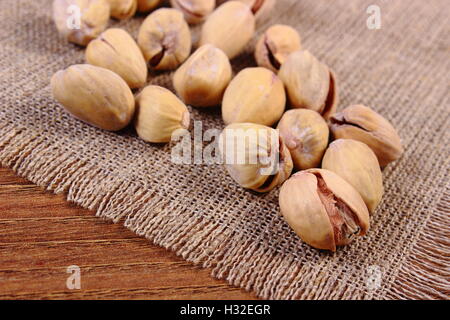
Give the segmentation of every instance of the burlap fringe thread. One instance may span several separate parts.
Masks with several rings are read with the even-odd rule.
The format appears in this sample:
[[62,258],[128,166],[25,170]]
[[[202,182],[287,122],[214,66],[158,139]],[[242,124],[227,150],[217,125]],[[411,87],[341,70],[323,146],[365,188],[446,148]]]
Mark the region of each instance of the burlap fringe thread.
[[55,193],[67,193],[67,199],[85,208],[96,211],[96,216],[115,222],[123,221],[124,225],[137,234],[150,240],[155,244],[171,250],[188,261],[206,268],[212,268],[212,275],[219,279],[224,279],[233,285],[254,291],[259,297],[267,299],[332,299],[433,298],[448,299],[450,292],[450,273],[448,262],[450,256],[449,235],[450,192],[446,191],[435,214],[431,215],[410,256],[401,267],[392,286],[372,292],[358,288],[351,287],[311,266],[302,265],[292,257],[283,254],[248,239],[244,239],[225,227],[211,221],[204,221],[187,212],[181,213],[176,203],[171,203],[160,196],[149,193],[146,189],[132,181],[124,181],[115,177],[92,164],[77,160],[76,155],[59,149],[44,137],[30,133],[28,129],[18,129],[10,124],[0,127],[0,165],[11,168],[19,175]]

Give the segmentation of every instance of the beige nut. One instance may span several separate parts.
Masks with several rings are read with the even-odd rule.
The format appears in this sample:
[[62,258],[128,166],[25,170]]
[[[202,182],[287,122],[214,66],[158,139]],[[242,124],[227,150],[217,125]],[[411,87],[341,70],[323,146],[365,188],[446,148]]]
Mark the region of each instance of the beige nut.
[[51,87],[54,98],[64,106],[67,111],[77,118],[99,128],[112,131],[117,131],[127,126],[131,120],[133,116],[135,108],[133,95],[130,89],[126,83],[121,77],[110,70],[90,65],[85,64],[81,65],[73,65],[64,70],[61,70],[54,74],[51,80]]
[[338,94],[336,77],[332,71],[324,64],[319,61],[307,50],[300,50],[289,55],[281,67],[278,75],[282,80],[286,88],[291,106],[295,108],[304,108],[314,110],[321,114],[324,118],[328,119],[335,111],[338,103]]
[[266,126],[250,123],[234,123],[226,127],[221,134],[219,138],[219,149],[226,168],[231,177],[242,187],[259,192],[267,192],[280,185],[290,176],[293,167],[291,158],[289,152],[275,129]]
[[153,10],[163,3],[166,0],[137,0],[138,8],[136,9],[140,12],[148,12]]
[[244,3],[248,5],[255,16],[257,22],[261,22],[265,20],[269,17],[270,17],[272,11],[276,3],[276,0],[237,0]]
[[149,85],[142,90],[136,98],[136,108],[135,127],[139,137],[148,142],[161,143],[170,142],[173,134],[179,129],[188,129],[190,121],[190,114],[185,104],[181,101],[169,90],[159,86]]
[[216,106],[220,104],[225,90],[231,80],[232,72],[231,66],[228,57],[219,49],[209,44],[207,44],[197,49],[175,73],[173,78],[173,82],[176,92],[186,104],[202,107]]
[[188,25],[184,19],[182,13],[176,9],[162,8],[151,13],[144,21],[140,28],[138,36],[138,43],[150,67],[156,70],[171,70],[176,68],[188,58],[191,50],[191,34]]
[[338,139],[331,143],[326,151],[322,161],[322,168],[332,171],[337,174],[352,185],[360,194],[368,208],[370,213],[374,212],[381,200],[383,193],[383,188],[382,175],[378,161],[376,156],[370,148],[366,144],[352,139]]
[[325,120],[316,111],[305,109],[293,109],[284,113],[277,127],[283,140],[288,148],[291,154],[293,160],[294,166],[297,170],[302,170],[312,168],[319,167],[324,153],[327,147],[329,138],[329,129]]
[[342,178],[330,171],[323,169],[309,169],[295,174],[283,184],[280,191],[279,200],[281,212],[290,226],[303,241],[316,248],[335,251],[337,246],[347,245],[357,236],[363,236],[369,228],[369,214],[366,206],[359,193],[348,183]]
[[107,26],[110,14],[110,6],[108,0],[54,0],[53,5],[53,18],[59,33],[65,37],[68,41],[85,47],[90,41],[98,36]]
[[129,19],[130,18],[136,13],[137,7],[137,0],[108,0],[110,4],[111,11],[110,12],[111,17],[121,20]]
[[225,52],[230,59],[235,57],[242,52],[245,47],[251,39],[255,30],[255,18],[247,5],[237,1],[228,1],[220,6],[211,14],[209,16],[202,27],[199,45],[212,44]]
[[335,138],[352,139],[360,141],[368,145],[374,152],[378,159],[380,166],[384,167],[391,162],[400,158],[403,152],[403,149],[400,138],[391,123],[383,117],[368,107],[361,105],[354,105],[346,108],[342,111],[333,115],[330,119],[330,128]]
[[259,67],[255,68],[247,68],[238,73],[230,83],[224,94],[222,105],[222,116],[225,123],[228,124],[242,122],[248,122],[271,126],[277,122],[281,117],[284,111],[286,102],[286,97],[282,81],[272,71]]
[[210,13],[214,10],[215,6],[215,0],[170,0],[172,7],[180,10],[183,14],[187,22],[191,24],[196,24],[201,22],[205,20]]
[[294,52],[301,50],[301,41],[300,36],[296,30],[289,26],[277,24],[270,27],[266,31],[259,39],[255,48],[255,59],[258,65],[269,69],[276,73],[277,73],[281,66],[289,55]]
[[102,33],[98,38],[90,42],[86,50],[86,61],[90,64],[105,68],[115,72],[123,78],[131,88],[139,88],[145,85],[147,77],[147,67],[143,55],[134,39],[124,30],[116,28],[111,28]]

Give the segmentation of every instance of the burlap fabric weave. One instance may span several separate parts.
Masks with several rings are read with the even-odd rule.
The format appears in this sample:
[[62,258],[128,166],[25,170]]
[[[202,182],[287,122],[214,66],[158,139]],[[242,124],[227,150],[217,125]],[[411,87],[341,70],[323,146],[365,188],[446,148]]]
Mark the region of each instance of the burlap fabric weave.
[[[279,0],[271,19],[259,25],[258,34],[270,24],[281,23],[292,25],[301,33],[304,46],[335,70],[340,80],[341,108],[359,102],[370,106],[390,120],[398,130],[406,150],[402,158],[384,169],[385,197],[372,219],[371,231],[366,236],[332,254],[316,250],[306,245],[292,232],[279,214],[277,190],[261,195],[244,190],[235,184],[220,165],[175,165],[170,162],[170,147],[148,144],[139,139],[132,128],[114,134],[100,130],[72,118],[50,97],[49,80],[54,72],[75,63],[84,63],[83,49],[67,43],[57,35],[51,16],[51,1],[17,0],[0,0],[0,160],[2,165],[12,168],[20,175],[57,193],[66,192],[68,200],[95,211],[97,216],[119,222],[135,232],[199,265],[212,268],[212,275],[249,290],[264,298],[287,299],[433,298],[448,299],[450,295],[450,197],[449,174],[450,150],[450,70],[449,11],[447,0],[438,1]],[[193,117],[203,122],[204,129],[223,127],[219,110],[206,111],[192,109]],[[381,9],[381,30],[371,30],[366,25],[368,5],[377,4]],[[255,64],[251,53],[254,40],[245,53],[233,61],[234,71]],[[125,22],[111,22],[128,30],[135,36],[144,16]],[[170,74],[152,75],[151,82],[172,88]]]

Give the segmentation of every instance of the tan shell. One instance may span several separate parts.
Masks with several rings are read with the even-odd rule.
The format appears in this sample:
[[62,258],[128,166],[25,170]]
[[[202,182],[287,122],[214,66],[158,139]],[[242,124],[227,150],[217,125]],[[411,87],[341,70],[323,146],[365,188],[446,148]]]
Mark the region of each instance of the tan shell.
[[165,1],[166,0],[137,0],[138,8],[136,9],[140,12],[147,12],[151,11],[157,7]]
[[331,143],[323,158],[322,164],[322,168],[335,172],[337,174],[352,185],[360,194],[367,206],[370,213],[374,212],[381,200],[383,193],[383,186],[382,175],[378,161],[376,156],[370,148],[365,144],[356,140],[346,139],[338,139]]
[[335,138],[352,139],[360,141],[368,145],[373,150],[377,157],[380,165],[383,167],[391,162],[400,158],[403,152],[403,149],[400,138],[391,123],[373,110],[363,105],[354,105],[346,108],[342,111],[333,115],[330,119],[331,124],[330,128]]
[[[98,36],[107,26],[110,15],[110,6],[108,0],[53,0],[53,18],[59,33],[65,37],[68,41],[85,47],[90,41]],[[76,20],[77,14],[72,10],[75,8],[79,8],[80,16],[80,21]],[[69,28],[72,22],[73,27]]]
[[175,96],[172,92],[165,88],[153,85],[149,85],[142,90],[136,98],[136,108],[135,127],[139,137],[148,142],[159,143],[170,142],[174,132],[179,129],[188,129],[190,121],[190,115],[186,105]]
[[61,70],[54,74],[51,80],[51,86],[54,98],[64,106],[64,108],[77,118],[104,130],[117,131],[127,126],[133,117],[135,107],[133,94],[127,84],[120,76],[109,70],[91,65],[84,64],[82,65],[73,65],[64,70]]
[[128,19],[132,17],[136,13],[137,7],[137,0],[108,0],[110,4],[111,10],[111,14],[110,12],[111,17],[121,20]]
[[206,44],[195,51],[188,59],[175,73],[173,78],[173,82],[176,92],[186,104],[202,107],[216,106],[220,104],[225,90],[231,80],[232,72],[231,66],[228,58],[223,51],[209,44]]
[[304,109],[293,109],[284,113],[277,127],[283,140],[288,148],[291,154],[293,160],[294,166],[297,170],[302,170],[312,168],[319,167],[324,153],[327,147],[329,138],[329,129],[327,124],[320,114],[312,110]]
[[277,73],[281,66],[290,54],[301,49],[301,41],[300,36],[296,30],[289,26],[285,25],[276,24],[267,29],[264,34],[260,36],[255,48],[255,59],[258,65],[269,69]]
[[157,70],[171,70],[176,68],[188,58],[191,50],[191,35],[188,24],[185,21],[181,12],[175,9],[165,8],[161,8],[151,13],[144,21],[140,28],[138,36],[138,43],[144,55],[145,60],[148,62],[150,67]]
[[267,19],[271,14],[276,2],[276,0],[237,0],[246,4],[250,7],[252,12],[255,16],[257,22],[261,22]]
[[337,82],[334,73],[324,64],[319,61],[307,50],[300,50],[289,55],[281,67],[279,75],[285,85],[291,106],[295,108],[304,108],[313,110],[318,112],[326,119],[335,112],[338,103]]
[[235,57],[242,52],[245,47],[251,39],[255,30],[255,19],[248,6],[238,1],[227,1],[219,7],[211,14],[209,16],[202,27],[199,45],[210,44],[214,45],[224,51],[230,59]]
[[283,184],[280,191],[279,200],[281,212],[290,226],[303,241],[316,248],[335,251],[337,246],[349,244],[356,235],[361,236],[365,234],[369,228],[369,214],[366,206],[359,193],[348,183],[342,178],[330,171],[323,169],[309,169],[295,174]]
[[267,192],[280,185],[290,176],[293,167],[291,158],[289,152],[275,129],[266,126],[250,123],[236,123],[227,126],[220,135],[219,140],[219,148],[227,170],[231,177],[240,185],[245,188],[260,192]]
[[201,22],[205,20],[208,16],[215,8],[215,0],[170,0],[172,7],[177,9],[182,12],[187,22],[191,24],[196,24]]
[[224,94],[222,105],[222,115],[223,119],[226,124],[242,122],[248,122],[271,126],[277,122],[281,117],[285,109],[286,99],[283,84],[279,78],[271,71],[260,67],[254,68],[247,68],[238,73],[230,83]]
[[90,64],[105,68],[115,72],[123,78],[131,88],[139,88],[145,85],[147,78],[147,67],[143,55],[134,39],[124,30],[116,28],[111,28],[102,33],[98,38],[90,42],[86,50],[86,61]]

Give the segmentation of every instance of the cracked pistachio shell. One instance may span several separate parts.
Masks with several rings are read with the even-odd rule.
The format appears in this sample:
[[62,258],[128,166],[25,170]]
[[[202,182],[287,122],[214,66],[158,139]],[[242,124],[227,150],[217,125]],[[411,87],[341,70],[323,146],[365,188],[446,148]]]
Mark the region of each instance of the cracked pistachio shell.
[[357,236],[363,236],[369,228],[369,215],[366,205],[358,192],[347,182],[333,172],[323,169],[309,169],[295,174],[284,183],[280,190],[279,201],[281,213],[295,233],[306,243],[316,248],[335,251],[337,246],[347,245]]
[[99,37],[89,43],[86,50],[86,61],[90,64],[108,69],[120,75],[127,83],[132,88],[139,88],[145,85],[147,77],[147,67],[143,55],[134,39],[124,30],[116,28],[111,28],[102,33]]
[[188,58],[191,50],[191,34],[188,25],[184,19],[181,12],[175,9],[167,8],[161,8],[151,13],[144,21],[140,28],[138,36],[138,43],[144,55],[145,60],[147,61],[150,67],[156,70],[171,70],[176,68]]
[[330,119],[331,124],[330,128],[335,138],[352,139],[360,141],[366,144],[370,147],[377,157],[381,167],[385,166],[391,162],[399,159],[403,152],[403,149],[400,138],[391,123],[383,117],[368,107],[361,105],[354,105],[346,108],[342,111],[333,115]]
[[220,6],[211,14],[209,16],[202,27],[200,39],[200,46],[208,43],[213,45],[224,51],[230,59],[235,57],[242,52],[245,47],[251,39],[255,30],[255,18],[247,5],[237,1],[228,1]]
[[164,0],[137,0],[138,8],[136,9],[140,12],[148,12],[154,9],[164,2]]
[[121,20],[128,19],[133,16],[136,12],[137,8],[137,0],[107,0],[110,4],[111,11],[110,12],[111,17]]
[[[108,0],[53,0],[53,18],[59,33],[65,37],[68,41],[85,47],[90,41],[98,36],[106,27],[108,23],[110,14],[110,6]],[[78,11],[79,13],[79,21],[77,21]]]
[[383,193],[382,173],[376,156],[370,148],[365,144],[356,140],[346,139],[338,139],[331,143],[324,155],[322,163],[322,168],[332,171],[337,174],[353,186],[360,194],[371,213],[374,212],[381,200]]
[[276,128],[279,129],[280,135],[288,148],[291,154],[293,160],[294,166],[297,170],[302,170],[312,168],[319,167],[324,153],[328,145],[329,133],[329,129],[325,120],[316,111],[305,109],[292,109],[284,113]]
[[255,59],[258,65],[269,69],[272,71],[277,73],[281,66],[289,55],[294,52],[301,50],[301,41],[300,36],[296,30],[289,26],[277,24],[270,27],[266,31],[259,39],[255,48]]
[[135,108],[133,95],[130,89],[124,80],[112,71],[92,65],[83,64],[81,65],[74,65],[64,70],[60,70],[54,74],[51,80],[51,87],[54,98],[64,106],[66,110],[79,119],[99,128],[112,131],[116,131],[122,129],[128,125],[133,116]]
[[201,22],[205,20],[208,15],[214,10],[215,6],[215,0],[170,0],[172,7],[180,10],[183,14],[187,22],[191,24],[196,24]]
[[161,143],[170,142],[174,132],[179,129],[188,129],[190,121],[190,115],[186,105],[175,96],[172,92],[165,88],[153,85],[149,85],[142,90],[136,98],[136,108],[135,127],[139,137],[148,142]]
[[176,92],[186,104],[202,107],[216,106],[220,104],[225,90],[231,80],[232,70],[228,57],[219,49],[209,44],[207,44],[197,49],[175,73],[173,78],[173,82]]
[[335,111],[338,101],[336,78],[333,72],[324,64],[318,60],[308,50],[301,50],[290,54],[280,68],[279,76],[285,85],[291,106],[295,108],[304,108],[313,110],[319,112],[326,120]]
[[226,124],[242,122],[248,122],[271,126],[277,122],[281,117],[285,109],[286,97],[282,81],[272,71],[260,67],[254,68],[247,68],[238,73],[230,83],[225,92],[222,103],[222,115],[223,119]]
[[219,138],[219,149],[226,168],[231,177],[242,187],[253,190],[257,192],[267,192],[280,185],[290,176],[293,166],[289,152],[275,129],[266,126],[250,123],[234,123],[226,127],[222,132]]
[[237,0],[246,4],[250,7],[252,12],[255,16],[257,22],[259,22],[263,21],[269,17],[276,3],[276,0]]

